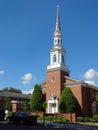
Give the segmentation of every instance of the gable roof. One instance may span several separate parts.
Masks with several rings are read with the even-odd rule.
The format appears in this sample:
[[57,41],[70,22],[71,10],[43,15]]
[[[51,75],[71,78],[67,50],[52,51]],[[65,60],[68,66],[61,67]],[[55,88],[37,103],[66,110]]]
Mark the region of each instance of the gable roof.
[[0,96],[9,97],[24,98],[26,98],[30,99],[31,97],[31,95],[27,94],[20,93],[12,92],[4,91],[0,91]]
[[98,87],[97,87],[93,85],[80,80],[76,80],[76,79],[65,76],[65,78],[71,80],[71,82],[65,83],[64,84],[64,85],[72,87],[72,86],[81,84],[81,86],[86,87],[88,87],[98,90]]

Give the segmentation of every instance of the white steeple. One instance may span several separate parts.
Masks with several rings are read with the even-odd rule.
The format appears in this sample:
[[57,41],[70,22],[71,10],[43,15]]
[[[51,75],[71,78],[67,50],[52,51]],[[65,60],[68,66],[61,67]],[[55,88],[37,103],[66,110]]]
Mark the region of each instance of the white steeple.
[[65,58],[66,51],[63,46],[62,43],[62,34],[60,25],[59,10],[59,6],[57,6],[57,10],[56,21],[56,25],[54,33],[54,44],[52,49],[50,53],[50,65],[47,66],[47,71],[50,71],[60,69],[68,73],[70,72],[67,67],[66,65]]
[[62,43],[62,36],[60,24],[59,13],[59,6],[57,6],[57,11],[56,22],[56,26],[54,34],[54,45],[61,45]]

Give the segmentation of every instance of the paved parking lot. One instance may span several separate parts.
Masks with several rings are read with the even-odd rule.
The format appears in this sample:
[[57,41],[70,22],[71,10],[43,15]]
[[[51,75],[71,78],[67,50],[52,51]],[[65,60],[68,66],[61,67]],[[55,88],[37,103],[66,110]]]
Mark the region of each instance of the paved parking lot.
[[97,126],[91,125],[87,125],[77,124],[67,123],[63,124],[59,123],[51,123],[47,122],[44,127],[43,123],[39,122],[37,126],[30,126],[20,125],[12,124],[8,124],[5,122],[0,122],[0,130],[23,130],[21,129],[26,130],[33,130],[48,129],[52,129],[50,130],[54,129],[58,129],[57,128],[60,130],[64,130],[62,129],[67,130],[98,130],[98,123]]
[[47,126],[51,125],[50,126],[52,125],[54,128],[64,128],[69,129],[82,130],[98,130],[98,124],[94,125],[89,125],[79,124],[67,123],[63,124],[53,123],[46,123]]
[[[44,125],[32,126],[20,125],[12,124],[8,124],[4,122],[0,122],[0,130],[51,130],[49,129],[53,130],[58,128],[52,126],[53,125],[42,126]],[[59,128],[57,129],[60,130],[64,130],[62,129],[67,130],[76,130],[72,128],[71,129],[65,128]]]

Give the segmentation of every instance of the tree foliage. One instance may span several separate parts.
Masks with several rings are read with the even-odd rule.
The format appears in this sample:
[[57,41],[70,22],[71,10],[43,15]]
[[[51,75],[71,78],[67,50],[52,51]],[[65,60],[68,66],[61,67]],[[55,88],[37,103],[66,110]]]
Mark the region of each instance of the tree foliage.
[[96,100],[98,103],[98,93],[96,93]]
[[47,108],[47,104],[45,100],[43,103],[43,108],[46,109]]
[[31,96],[30,104],[30,108],[32,112],[43,111],[43,108],[44,96],[42,92],[41,86],[37,84],[34,86],[34,90]]
[[72,93],[69,87],[65,87],[65,88],[62,93],[59,104],[59,111],[63,113],[76,112],[77,112],[78,108],[78,103],[76,99]]
[[2,91],[14,92],[18,93],[22,93],[20,89],[18,89],[11,87],[10,88],[6,87],[7,88],[3,88]]
[[11,103],[9,97],[5,97],[5,108],[6,110],[10,110],[11,108]]
[[26,98],[24,104],[24,111],[29,111],[30,109],[30,105],[29,100],[30,99]]

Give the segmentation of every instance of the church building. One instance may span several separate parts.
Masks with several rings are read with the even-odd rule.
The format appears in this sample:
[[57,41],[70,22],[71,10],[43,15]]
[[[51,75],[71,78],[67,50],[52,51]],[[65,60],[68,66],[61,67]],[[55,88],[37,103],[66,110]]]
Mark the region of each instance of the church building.
[[43,92],[44,93],[46,94],[46,98],[47,106],[46,113],[54,114],[55,113],[59,113],[58,109],[58,105],[62,92],[65,87],[70,87],[71,90],[73,94],[77,100],[80,106],[81,112],[81,116],[88,116],[98,114],[98,105],[96,101],[96,93],[98,93],[98,88],[92,85],[76,79],[70,77],[70,71],[66,64],[66,51],[64,47],[63,48],[62,35],[60,24],[59,9],[57,6],[56,23],[56,25],[53,37],[53,47],[50,52],[50,63],[47,67],[46,74],[46,80],[41,84]]

